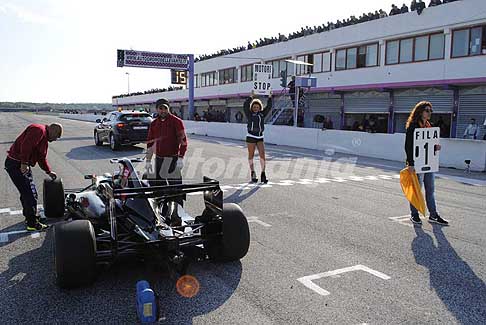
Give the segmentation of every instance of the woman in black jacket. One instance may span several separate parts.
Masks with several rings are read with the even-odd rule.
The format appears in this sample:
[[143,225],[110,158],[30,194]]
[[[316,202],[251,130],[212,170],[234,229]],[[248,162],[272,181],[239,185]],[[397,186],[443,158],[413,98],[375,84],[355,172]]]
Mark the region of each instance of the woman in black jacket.
[[[431,115],[433,111],[431,102],[422,101],[417,103],[410,114],[406,124],[406,134],[405,147],[407,168],[412,172],[415,172],[414,163],[413,135],[416,128],[427,128],[432,127],[430,121]],[[443,225],[448,225],[447,221],[441,218],[436,209],[435,196],[435,173],[426,173],[424,174],[418,174],[419,183],[424,184],[427,207],[430,214],[429,221]],[[420,224],[422,223],[417,210],[414,206],[410,204],[411,214],[410,220],[415,224]],[[438,144],[435,150],[439,150],[442,148]]]
[[260,99],[254,98],[253,92],[251,96],[244,101],[244,110],[247,120],[247,135],[246,139],[248,150],[248,158],[251,174],[251,182],[258,182],[254,168],[253,160],[255,151],[255,148],[258,148],[259,158],[260,156],[261,174],[261,182],[266,183],[268,182],[265,172],[265,159],[264,134],[264,127],[265,119],[272,107],[272,94],[269,95],[265,109]]

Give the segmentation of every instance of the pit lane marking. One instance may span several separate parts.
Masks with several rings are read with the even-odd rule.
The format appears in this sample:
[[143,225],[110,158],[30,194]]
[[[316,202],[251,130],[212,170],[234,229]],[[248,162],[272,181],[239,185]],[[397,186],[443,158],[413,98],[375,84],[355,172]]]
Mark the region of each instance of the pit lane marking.
[[355,266],[343,268],[335,270],[303,277],[296,279],[306,287],[312,290],[322,296],[326,296],[330,295],[330,292],[317,285],[312,281],[327,277],[339,278],[341,274],[354,271],[364,271],[384,280],[388,280],[392,278],[391,277],[381,272],[372,269],[366,266],[362,265],[355,265]]
[[403,215],[405,216],[392,217],[388,217],[388,218],[390,221],[398,223],[402,225],[408,226],[413,228],[414,226],[410,220],[410,215]]
[[30,237],[35,239],[40,237],[40,232],[33,232],[32,234],[30,231],[25,230],[21,230],[19,231],[3,232],[0,232],[0,243],[4,243],[9,242],[9,236],[12,235],[24,234],[25,233],[31,233],[31,235],[30,236]]
[[256,223],[264,227],[271,227],[271,225],[260,220],[259,219],[259,218],[255,216],[250,216],[252,217],[247,217],[248,224],[249,223],[251,222]]

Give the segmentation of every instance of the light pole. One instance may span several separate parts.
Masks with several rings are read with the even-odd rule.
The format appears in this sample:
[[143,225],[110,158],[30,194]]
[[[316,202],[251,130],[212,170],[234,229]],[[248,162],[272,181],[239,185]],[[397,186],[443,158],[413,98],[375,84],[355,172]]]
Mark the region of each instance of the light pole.
[[127,75],[128,90],[128,96],[130,93],[130,87],[129,76],[130,76],[129,72],[124,73]]

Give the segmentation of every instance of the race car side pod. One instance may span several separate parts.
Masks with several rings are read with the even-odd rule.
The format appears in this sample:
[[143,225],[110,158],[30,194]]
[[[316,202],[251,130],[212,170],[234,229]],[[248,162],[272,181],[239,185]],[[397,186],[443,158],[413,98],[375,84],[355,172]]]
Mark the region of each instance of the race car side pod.
[[158,300],[156,295],[150,287],[149,282],[142,280],[136,283],[136,287],[137,293],[136,291],[137,314],[139,319],[142,324],[147,324],[154,323],[158,321]]

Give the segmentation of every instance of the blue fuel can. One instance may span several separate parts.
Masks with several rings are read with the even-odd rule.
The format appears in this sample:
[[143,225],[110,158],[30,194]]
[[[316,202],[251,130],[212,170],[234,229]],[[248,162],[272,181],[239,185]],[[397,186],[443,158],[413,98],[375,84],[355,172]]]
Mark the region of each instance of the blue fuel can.
[[137,305],[137,313],[140,320],[142,324],[155,323],[157,320],[157,308],[156,297],[154,292],[147,281],[144,280],[137,282],[136,287],[137,291],[136,295]]

